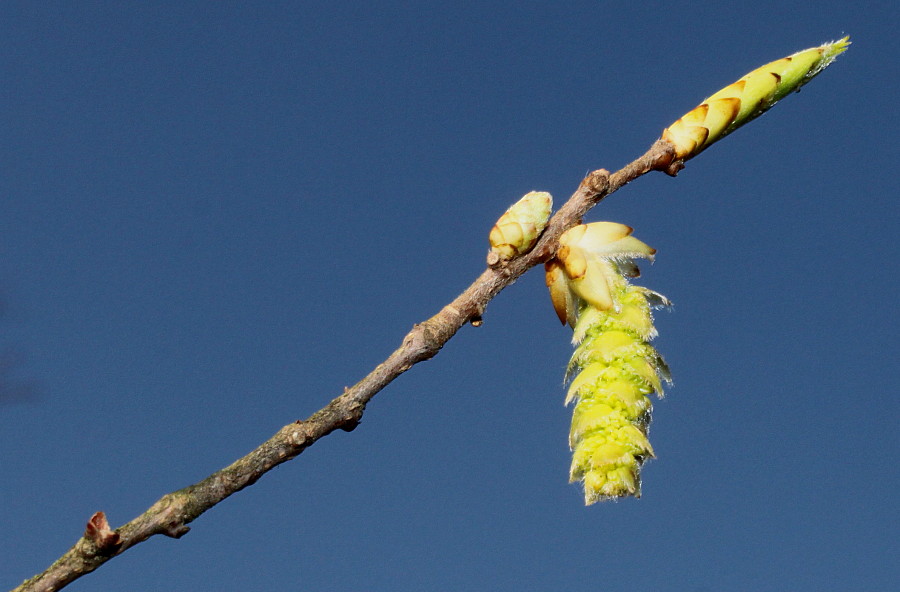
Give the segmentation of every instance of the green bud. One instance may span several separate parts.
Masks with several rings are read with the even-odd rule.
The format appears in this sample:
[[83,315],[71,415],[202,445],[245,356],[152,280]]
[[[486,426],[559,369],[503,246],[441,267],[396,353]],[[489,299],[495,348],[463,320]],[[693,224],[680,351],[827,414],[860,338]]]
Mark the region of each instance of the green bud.
[[850,45],[848,36],[837,41],[802,51],[765,65],[751,72],[736,82],[715,93],[664,131],[661,138],[674,145],[677,160],[686,160],[695,156],[710,145],[763,113],[788,94],[798,90],[826,67]]
[[552,198],[550,194],[545,192],[530,192],[508,209],[500,218],[491,230],[489,237],[491,252],[496,254],[502,261],[527,252],[532,248],[549,220],[552,204]]

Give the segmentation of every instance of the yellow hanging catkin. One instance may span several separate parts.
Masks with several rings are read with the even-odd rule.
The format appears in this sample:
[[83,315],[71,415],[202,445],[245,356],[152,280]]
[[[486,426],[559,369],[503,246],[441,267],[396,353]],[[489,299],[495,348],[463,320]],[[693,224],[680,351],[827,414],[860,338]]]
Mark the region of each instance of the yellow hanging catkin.
[[576,374],[569,387],[566,403],[575,402],[569,442],[573,452],[569,481],[583,481],[586,504],[627,496],[640,497],[640,468],[644,461],[654,455],[647,434],[652,406],[649,394],[662,395],[661,381],[670,379],[665,363],[649,342],[656,334],[650,309],[669,304],[661,295],[627,282],[638,273],[633,261],[636,257],[653,258],[654,250],[632,236],[630,227],[609,222],[575,226],[561,236],[558,255],[546,265],[547,279],[555,309],[561,321],[573,325],[576,347],[566,375]]
[[694,109],[663,131],[662,138],[675,146],[676,158],[683,161],[695,156],[714,142],[765,112],[786,95],[798,90],[834,61],[837,56],[849,47],[849,36],[840,40],[805,50],[767,64],[749,73],[736,82],[715,93]]

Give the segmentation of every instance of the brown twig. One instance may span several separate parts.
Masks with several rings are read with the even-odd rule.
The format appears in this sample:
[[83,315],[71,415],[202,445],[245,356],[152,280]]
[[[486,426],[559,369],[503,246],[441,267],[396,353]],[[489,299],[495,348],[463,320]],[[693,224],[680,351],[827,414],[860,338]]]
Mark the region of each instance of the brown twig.
[[479,325],[486,306],[501,290],[513,283],[527,270],[550,259],[556,251],[559,235],[579,222],[586,212],[602,199],[638,177],[652,170],[662,170],[670,173],[675,151],[669,143],[659,140],[642,156],[612,175],[601,169],[588,174],[570,198],[552,218],[535,247],[524,255],[490,266],[462,293],[430,319],[415,325],[402,341],[402,345],[363,379],[306,420],[287,425],[249,454],[197,483],[162,497],[142,514],[114,531],[110,529],[104,514],[100,511],[91,517],[84,536],[46,570],[21,584],[13,592],[56,591],[155,534],[178,538],[189,531],[188,524],[229,496],[252,484],[272,468],[297,456],[319,439],[338,429],[352,431],[358,424],[369,401],[390,382],[417,363],[432,358],[465,323]]

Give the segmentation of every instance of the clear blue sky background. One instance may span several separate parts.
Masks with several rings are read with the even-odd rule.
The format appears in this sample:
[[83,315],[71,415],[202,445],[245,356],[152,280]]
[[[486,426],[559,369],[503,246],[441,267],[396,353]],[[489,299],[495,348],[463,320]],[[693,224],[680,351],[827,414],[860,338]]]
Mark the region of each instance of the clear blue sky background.
[[897,202],[898,8],[896,2],[580,2],[272,2],[238,3],[4,2],[0,8],[0,257],[2,388],[0,392],[0,589],[41,571],[76,541],[95,510],[120,526],[165,494],[201,479],[254,448],[283,425],[312,413],[386,357],[412,325],[437,311],[483,270],[488,229],[509,204],[529,190],[549,190],[561,204],[591,168],[618,168],[643,152],[664,128],[708,95],[765,62],[850,33],[852,48],[800,93],[706,152],[674,179],[657,173],[636,181],[593,210],[589,219],[623,221],[660,253],[641,281],[676,302],[674,313],[660,313],[658,347],[672,366],[676,384],[655,408],[651,437],[659,458],[644,467],[644,498],[584,508],[579,487],[567,484],[569,411],[562,406],[570,332],[556,320],[537,269],[490,303],[482,328],[464,328],[434,360],[417,366],[376,397],[355,433],[335,433],[200,518],[183,540],[153,538],[70,586],[69,590],[483,590],[826,591],[895,589],[898,578]]

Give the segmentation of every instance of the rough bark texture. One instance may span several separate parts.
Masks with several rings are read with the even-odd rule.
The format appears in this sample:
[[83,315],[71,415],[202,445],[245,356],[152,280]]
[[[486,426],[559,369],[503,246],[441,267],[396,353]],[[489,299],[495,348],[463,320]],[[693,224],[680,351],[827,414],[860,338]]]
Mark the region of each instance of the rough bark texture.
[[358,424],[369,401],[390,382],[417,363],[432,358],[466,322],[479,327],[486,306],[501,290],[515,282],[525,271],[548,260],[555,253],[560,234],[579,223],[586,212],[603,198],[650,170],[661,170],[673,175],[674,148],[667,142],[659,140],[642,156],[612,175],[601,168],[584,178],[576,191],[554,216],[531,251],[506,261],[490,260],[490,265],[467,289],[432,317],[415,325],[403,340],[401,346],[364,378],[307,419],[286,425],[252,452],[197,483],[163,496],[141,515],[113,531],[109,527],[104,514],[100,511],[90,518],[84,536],[46,570],[21,584],[14,592],[58,590],[85,574],[90,573],[117,555],[155,535],[179,538],[189,531],[188,525],[206,511],[236,492],[254,483],[272,468],[297,456],[319,439],[338,429],[352,431]]

